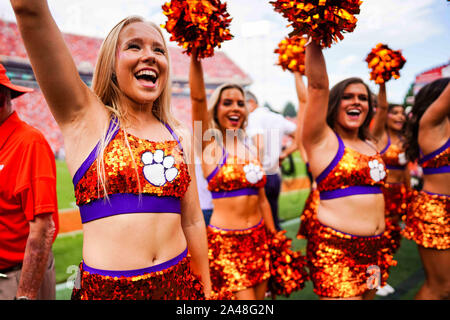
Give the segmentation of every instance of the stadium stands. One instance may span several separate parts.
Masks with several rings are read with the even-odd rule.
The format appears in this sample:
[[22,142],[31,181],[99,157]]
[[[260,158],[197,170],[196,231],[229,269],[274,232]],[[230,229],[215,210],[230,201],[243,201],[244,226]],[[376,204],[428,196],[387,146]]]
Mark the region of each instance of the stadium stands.
[[[13,83],[35,88],[34,92],[23,96],[14,100],[13,105],[23,120],[40,130],[46,137],[56,155],[61,153],[63,145],[62,135],[38,87],[30,66],[24,46],[16,24],[0,19],[0,61],[8,71],[8,75]],[[172,110],[178,120],[187,125],[191,124],[191,118],[188,79],[189,65],[189,57],[182,53],[183,49],[179,47],[169,46],[172,70]],[[225,82],[236,82],[244,86],[251,85],[251,80],[246,73],[222,52],[218,51],[214,56],[203,61],[207,91],[208,95],[219,85]],[[102,39],[72,34],[63,34],[66,43],[73,56],[81,77],[90,86],[92,76]]]

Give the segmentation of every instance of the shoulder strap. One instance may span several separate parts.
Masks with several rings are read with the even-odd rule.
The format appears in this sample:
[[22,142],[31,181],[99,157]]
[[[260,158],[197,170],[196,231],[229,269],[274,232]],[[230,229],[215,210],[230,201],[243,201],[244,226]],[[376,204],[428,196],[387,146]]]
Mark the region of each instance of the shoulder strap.
[[177,142],[181,150],[183,150],[181,143],[178,137],[174,131],[172,129],[167,123],[164,123],[164,124],[174,138]]
[[244,146],[249,150],[249,152],[255,156],[256,156],[256,155],[251,148],[251,143],[250,145],[249,138],[247,137],[245,137],[243,141],[244,142]]
[[439,148],[432,152],[426,155],[424,155],[420,149],[419,149],[422,156],[418,161],[420,165],[421,164],[433,158],[445,150],[450,147],[450,137],[445,144]]
[[320,183],[322,180],[326,178],[329,173],[333,170],[342,158],[344,154],[345,150],[345,146],[342,140],[339,135],[335,132],[334,132],[338,140],[339,145],[338,150],[335,156],[328,166],[327,167],[316,179],[316,183]]
[[[81,165],[76,172],[73,177],[73,183],[75,187],[85,174],[97,157],[98,150],[100,146],[100,140]],[[114,139],[118,132],[120,128],[119,122],[116,117],[112,117],[109,124],[105,137],[107,139],[106,144],[107,145]]]
[[388,141],[387,140],[387,145],[384,147],[382,151],[380,151],[380,154],[384,154],[387,151],[391,144],[391,141],[389,133],[387,133]]
[[220,169],[226,162],[228,154],[223,146],[222,147],[222,155],[221,159],[219,163],[216,167],[206,178],[206,179],[208,182],[218,173]]

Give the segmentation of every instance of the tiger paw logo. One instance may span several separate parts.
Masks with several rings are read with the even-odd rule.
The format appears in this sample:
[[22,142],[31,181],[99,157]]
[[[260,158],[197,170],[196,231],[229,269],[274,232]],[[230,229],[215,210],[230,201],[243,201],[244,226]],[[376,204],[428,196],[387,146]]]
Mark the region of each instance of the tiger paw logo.
[[398,161],[400,165],[406,165],[408,161],[407,160],[406,155],[403,151],[403,153],[400,153],[398,156]]
[[261,171],[261,167],[253,164],[249,164],[245,166],[244,166],[243,170],[244,170],[247,181],[248,181],[252,184],[256,184],[258,182],[263,178],[264,174],[262,170]]
[[173,156],[164,156],[164,151],[159,149],[154,152],[147,151],[142,154],[141,159],[144,165],[143,172],[145,179],[150,183],[155,186],[162,186],[169,182],[173,181],[178,175],[178,170],[175,166],[174,168],[175,160]]
[[372,179],[376,182],[380,181],[384,179],[386,175],[386,170],[385,172],[384,164],[375,159],[376,160],[369,161],[368,166],[369,164],[370,171],[370,175]]

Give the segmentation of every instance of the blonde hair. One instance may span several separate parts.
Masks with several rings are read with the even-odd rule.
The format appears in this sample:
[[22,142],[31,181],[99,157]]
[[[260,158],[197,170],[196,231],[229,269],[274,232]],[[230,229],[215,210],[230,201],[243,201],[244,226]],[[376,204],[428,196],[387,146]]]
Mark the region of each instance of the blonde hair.
[[[106,127],[101,138],[97,154],[97,164],[98,180],[102,187],[105,197],[108,199],[106,179],[104,164],[104,150],[112,138],[114,131],[120,127],[124,132],[127,138],[126,128],[129,127],[130,121],[127,109],[121,102],[122,92],[117,83],[115,76],[116,55],[118,44],[119,35],[124,28],[134,23],[141,22],[146,23],[153,27],[161,36],[163,43],[165,53],[168,63],[168,74],[166,82],[160,96],[153,103],[152,112],[154,116],[162,122],[167,124],[175,131],[179,126],[179,122],[172,116],[170,108],[171,102],[170,59],[166,42],[159,26],[152,22],[146,21],[141,16],[129,16],[114,26],[102,43],[93,76],[92,87],[93,91],[109,111],[112,118],[118,120],[113,122],[112,128],[107,132]],[[133,161],[133,166],[137,174],[137,166],[127,139],[124,139]],[[141,189],[139,184],[139,190]]]
[[[240,85],[233,83],[225,83],[216,88],[211,95],[208,101],[208,105],[209,125],[208,127],[214,130],[217,130],[221,132],[225,131],[226,128],[222,128],[217,118],[217,109],[221,99],[223,92],[228,89],[235,89],[239,90],[242,94],[245,103],[245,91]],[[245,133],[245,127],[247,126],[248,114],[247,105],[245,104],[246,110],[247,112],[246,117],[242,124],[240,129]]]

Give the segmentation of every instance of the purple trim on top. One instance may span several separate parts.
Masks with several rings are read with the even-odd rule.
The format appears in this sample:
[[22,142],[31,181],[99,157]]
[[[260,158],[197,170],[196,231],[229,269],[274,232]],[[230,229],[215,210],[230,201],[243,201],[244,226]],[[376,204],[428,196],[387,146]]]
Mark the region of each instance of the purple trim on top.
[[386,165],[387,170],[388,169],[395,170],[404,170],[406,167],[406,165]]
[[253,188],[249,187],[247,188],[243,188],[229,191],[225,191],[211,192],[211,195],[213,199],[223,198],[240,196],[245,195],[258,195],[259,191],[258,188]]
[[174,131],[172,129],[167,123],[164,123],[164,124],[168,130],[177,142],[181,150],[183,150],[181,143],[178,137]]
[[379,186],[351,186],[346,188],[327,191],[321,191],[320,194],[320,200],[327,200],[332,199],[349,196],[355,195],[368,194],[375,194],[382,193],[381,187]]
[[109,201],[103,198],[79,206],[81,220],[83,224],[94,220],[121,214],[149,212],[152,213],[173,213],[177,214],[181,213],[181,206],[180,199],[176,197],[166,196],[159,196],[144,194],[139,195],[127,193],[120,193],[109,195]]
[[443,194],[430,192],[425,190],[422,190],[423,192],[428,194],[430,195],[434,195],[438,196],[445,197],[449,198],[450,196],[450,195]]
[[444,166],[436,168],[422,168],[424,176],[425,175],[437,174],[444,173],[450,173],[450,165],[446,165],[448,166]]
[[248,149],[251,154],[255,155],[255,153],[251,150],[250,145],[248,142],[249,139],[247,137],[244,141],[244,146]]
[[345,146],[342,140],[339,135],[335,132],[339,145],[338,150],[335,156],[332,161],[327,167],[316,179],[316,183],[320,183],[323,179],[325,179],[328,174],[333,170],[342,158],[344,154],[345,150]]
[[224,148],[222,147],[223,152],[222,155],[221,162],[216,167],[206,178],[207,182],[211,182],[210,181],[218,172],[223,166],[226,162],[228,154]]
[[263,219],[261,219],[256,225],[248,228],[242,229],[226,229],[214,226],[210,224],[208,226],[215,229],[223,231],[244,231],[256,228],[260,226],[263,222]]
[[129,277],[140,276],[145,274],[152,273],[164,270],[176,265],[186,257],[188,252],[187,247],[181,254],[167,261],[160,264],[145,268],[140,269],[128,270],[120,271],[122,270],[103,270],[90,267],[85,264],[83,260],[82,267],[83,271],[86,271],[92,274],[97,274],[103,276],[118,277]]
[[[441,147],[434,151],[426,155],[419,159],[418,163],[420,164],[433,158],[445,150],[449,147],[450,147],[450,137],[445,144]],[[423,154],[422,151],[421,154]]]
[[[95,160],[97,156],[97,151],[100,145],[100,142],[98,142],[94,149],[93,149],[85,160],[81,165],[76,172],[73,177],[73,182],[75,188],[79,182],[93,163]],[[117,124],[117,120],[115,119],[111,119],[107,132],[106,137],[113,129],[113,123]],[[110,141],[108,141],[108,143],[114,139],[117,134],[119,130],[119,127],[117,126]]]
[[385,153],[388,149],[390,147],[391,143],[390,135],[388,133],[387,135],[388,139],[387,144],[384,148],[380,153],[381,155]]

